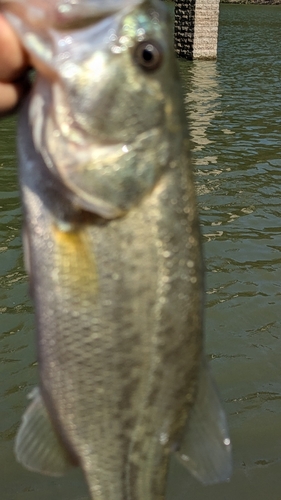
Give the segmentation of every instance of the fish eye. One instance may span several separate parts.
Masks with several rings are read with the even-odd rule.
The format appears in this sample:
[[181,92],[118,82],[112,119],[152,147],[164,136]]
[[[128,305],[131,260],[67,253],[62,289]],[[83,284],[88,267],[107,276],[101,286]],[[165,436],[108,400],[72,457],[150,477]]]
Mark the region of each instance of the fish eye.
[[147,71],[152,71],[158,69],[161,64],[163,57],[163,52],[162,48],[158,43],[150,41],[145,41],[138,43],[134,50],[134,59],[137,64],[143,69]]

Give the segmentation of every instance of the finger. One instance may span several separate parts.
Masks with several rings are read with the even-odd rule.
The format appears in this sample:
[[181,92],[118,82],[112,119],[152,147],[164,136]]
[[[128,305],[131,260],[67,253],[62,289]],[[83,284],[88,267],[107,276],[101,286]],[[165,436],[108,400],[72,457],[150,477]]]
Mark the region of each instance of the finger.
[[[5,82],[11,82],[17,79],[23,72],[27,68],[29,63],[27,54],[23,48],[14,32],[2,14],[0,14],[0,48],[1,46],[0,55],[0,81]],[[6,91],[12,99],[13,90],[7,88]]]
[[6,83],[0,82],[0,116],[2,117],[14,111],[18,104],[21,99],[29,89],[30,85],[26,77],[25,79],[20,81],[16,83]]

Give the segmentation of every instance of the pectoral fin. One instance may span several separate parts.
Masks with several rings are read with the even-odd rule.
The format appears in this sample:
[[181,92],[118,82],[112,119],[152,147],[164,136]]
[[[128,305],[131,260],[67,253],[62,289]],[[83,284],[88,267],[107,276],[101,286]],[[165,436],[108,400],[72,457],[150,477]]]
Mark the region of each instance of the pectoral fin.
[[69,468],[73,466],[66,452],[62,446],[55,432],[42,398],[39,389],[35,388],[29,396],[32,401],[23,416],[21,425],[17,434],[15,444],[15,452],[17,460],[28,469],[34,471],[53,476],[62,476]]
[[195,477],[205,484],[212,484],[229,480],[232,470],[232,464],[231,447],[225,414],[223,410],[220,402],[215,384],[211,378],[209,370],[206,361],[203,361],[199,381],[199,386],[197,398],[195,404],[192,409],[187,423],[181,447],[177,454],[179,460]]

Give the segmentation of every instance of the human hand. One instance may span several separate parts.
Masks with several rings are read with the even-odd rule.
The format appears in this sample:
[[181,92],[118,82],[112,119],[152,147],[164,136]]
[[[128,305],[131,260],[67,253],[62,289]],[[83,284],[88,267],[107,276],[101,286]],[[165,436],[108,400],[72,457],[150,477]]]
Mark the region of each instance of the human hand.
[[26,70],[30,65],[27,53],[25,51],[21,45],[17,37],[3,15],[0,14],[0,116],[6,115],[14,110],[18,104],[21,98],[26,92],[29,86],[27,77],[26,76]]

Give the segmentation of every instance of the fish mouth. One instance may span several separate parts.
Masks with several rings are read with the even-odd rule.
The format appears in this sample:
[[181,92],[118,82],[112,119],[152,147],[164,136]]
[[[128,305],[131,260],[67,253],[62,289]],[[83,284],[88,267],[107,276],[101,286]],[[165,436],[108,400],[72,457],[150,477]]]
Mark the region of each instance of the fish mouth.
[[1,4],[3,11],[7,14],[11,13],[24,21],[32,28],[45,30],[47,26],[56,29],[60,31],[83,28],[95,23],[104,18],[124,9],[132,10],[136,6],[142,3],[144,0],[53,0],[49,3],[43,0],[34,0],[29,3],[34,5],[27,6],[25,0],[1,0]]

